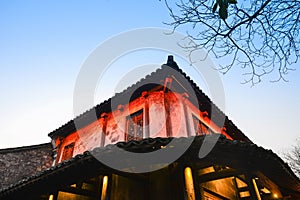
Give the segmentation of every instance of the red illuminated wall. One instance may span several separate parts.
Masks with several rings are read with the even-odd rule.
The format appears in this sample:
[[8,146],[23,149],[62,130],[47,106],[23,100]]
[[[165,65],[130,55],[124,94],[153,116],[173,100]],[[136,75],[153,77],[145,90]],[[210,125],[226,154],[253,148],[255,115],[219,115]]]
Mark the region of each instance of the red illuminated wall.
[[64,138],[57,138],[55,142],[57,147],[57,156],[56,163],[57,163],[69,158],[66,157],[71,151],[65,148],[74,144],[74,148],[72,152],[73,156],[80,154],[87,150],[126,140],[125,136],[128,117],[132,114],[142,110],[143,120],[142,134],[144,138],[149,137],[186,137],[195,135],[195,128],[193,119],[193,115],[214,132],[224,134],[227,138],[232,139],[224,130],[222,127],[219,127],[208,118],[206,112],[202,112],[193,104],[189,100],[186,94],[181,94],[174,92],[166,92],[162,91],[143,92],[141,96],[137,98],[125,105],[119,105],[119,108],[110,113],[102,113],[99,119],[85,127],[70,134]]

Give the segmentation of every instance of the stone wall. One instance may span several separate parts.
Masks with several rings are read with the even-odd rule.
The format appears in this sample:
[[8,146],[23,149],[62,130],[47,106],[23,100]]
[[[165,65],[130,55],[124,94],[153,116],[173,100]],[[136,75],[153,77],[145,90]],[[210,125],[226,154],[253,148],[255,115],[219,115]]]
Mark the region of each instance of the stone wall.
[[52,163],[52,146],[50,143],[37,145],[23,147],[4,149],[0,149],[0,190],[25,178],[35,174],[47,168],[51,167]]

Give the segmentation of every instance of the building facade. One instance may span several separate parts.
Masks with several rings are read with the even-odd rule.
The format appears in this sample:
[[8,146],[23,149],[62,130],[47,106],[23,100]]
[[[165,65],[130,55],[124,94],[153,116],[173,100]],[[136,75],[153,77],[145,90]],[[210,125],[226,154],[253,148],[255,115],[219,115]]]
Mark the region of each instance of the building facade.
[[[169,56],[168,63],[149,77],[134,85],[122,93],[117,95],[105,102],[84,113],[77,119],[72,120],[56,130],[49,134],[54,144],[57,151],[56,156],[56,163],[59,163],[76,155],[92,149],[96,147],[101,147],[119,142],[134,140],[140,140],[144,138],[169,137],[186,137],[218,133],[224,135],[227,139],[251,142],[208,98],[191,80],[187,79],[174,61],[172,56]],[[214,110],[214,120],[211,116]]]
[[[200,200],[253,199],[263,200],[276,199],[300,199],[300,184],[299,180],[287,165],[274,153],[257,146],[244,134],[234,124],[197,86],[178,66],[173,60],[173,56],[169,56],[166,64],[120,93],[80,115],[49,134],[53,148],[53,162],[52,167],[22,180],[0,190],[0,199],[20,199],[25,196],[31,199],[70,200],[84,199],[89,200],[99,199],[103,200],[174,199]],[[171,157],[180,151],[177,157]]]

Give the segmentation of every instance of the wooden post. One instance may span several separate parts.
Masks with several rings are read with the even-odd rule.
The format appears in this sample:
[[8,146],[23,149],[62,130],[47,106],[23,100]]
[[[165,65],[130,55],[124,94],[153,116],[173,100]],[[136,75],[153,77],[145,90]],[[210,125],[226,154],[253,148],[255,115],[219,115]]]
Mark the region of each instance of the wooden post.
[[256,184],[255,179],[255,178],[248,173],[247,175],[246,173],[246,180],[249,190],[251,198],[251,199],[256,200],[261,200],[261,198]]
[[148,93],[149,92],[145,91],[143,93],[142,91],[142,96],[144,99],[144,138],[149,138],[150,136],[149,118],[149,103],[147,97],[148,97]]
[[107,127],[107,113],[103,113],[102,112],[101,117],[103,120],[102,126],[103,126],[102,128],[101,139],[100,143],[100,147],[103,147],[105,144],[106,129]]
[[184,115],[183,117],[185,118],[186,128],[187,133],[187,137],[190,137],[191,135],[191,130],[189,118],[189,113],[187,111],[186,101],[189,101],[187,100],[189,96],[187,93],[183,93],[182,98],[183,96],[182,106],[183,104]]
[[166,122],[166,131],[167,137],[171,137],[173,135],[172,132],[172,127],[170,113],[170,104],[167,98],[168,96],[168,94],[172,84],[172,79],[170,78],[166,78],[164,86],[164,102]]
[[185,180],[185,184],[186,190],[187,200],[196,200],[195,193],[193,177],[193,175],[192,171],[190,167],[186,167],[184,170]]

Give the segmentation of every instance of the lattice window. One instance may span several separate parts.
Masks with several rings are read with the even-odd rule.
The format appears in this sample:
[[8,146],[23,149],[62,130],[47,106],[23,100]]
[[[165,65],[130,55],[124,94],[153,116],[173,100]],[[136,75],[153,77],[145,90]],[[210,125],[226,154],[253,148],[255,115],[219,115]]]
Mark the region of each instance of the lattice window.
[[135,140],[141,140],[143,137],[143,110],[140,110],[134,113],[129,116],[126,117],[126,141]]

